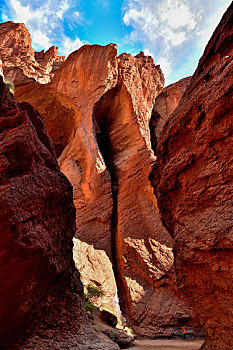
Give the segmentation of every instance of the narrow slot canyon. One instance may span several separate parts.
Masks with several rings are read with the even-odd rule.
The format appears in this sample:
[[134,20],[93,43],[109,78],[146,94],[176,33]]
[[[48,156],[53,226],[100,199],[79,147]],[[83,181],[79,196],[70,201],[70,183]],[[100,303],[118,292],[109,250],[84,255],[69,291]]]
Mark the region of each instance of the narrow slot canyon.
[[59,55],[57,46],[38,52],[32,48],[32,39],[25,25],[8,21],[0,24],[0,262],[0,349],[5,350],[57,349],[92,350],[117,350],[134,346],[135,350],[152,348],[224,350],[233,348],[232,331],[232,187],[233,62],[232,58],[233,8],[231,4],[210,39],[194,74],[165,87],[165,78],[160,65],[156,65],[152,57],[141,52],[135,56],[125,53],[118,55],[117,45],[112,43],[105,46],[84,44],[66,58]]

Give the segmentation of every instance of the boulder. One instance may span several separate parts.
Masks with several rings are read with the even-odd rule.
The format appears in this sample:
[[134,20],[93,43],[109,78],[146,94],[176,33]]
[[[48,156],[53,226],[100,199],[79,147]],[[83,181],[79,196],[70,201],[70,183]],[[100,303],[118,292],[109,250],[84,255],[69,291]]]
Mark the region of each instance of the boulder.
[[118,344],[121,349],[127,349],[131,346],[132,346],[134,342],[134,338],[126,334],[125,332],[117,330],[118,329],[111,329],[107,328],[103,330],[103,333],[108,336],[111,340]]
[[158,205],[164,225],[174,238],[175,264],[180,289],[192,303],[194,310],[207,334],[205,342],[202,349],[233,349],[233,310],[232,306],[233,284],[233,240],[232,199],[233,183],[232,179],[233,163],[233,140],[232,136],[233,114],[233,62],[232,58],[233,48],[233,4],[231,4],[212,36],[206,48],[192,79],[178,106],[165,125],[159,139],[157,150],[157,163],[153,173],[153,183],[158,201]]
[[116,327],[117,323],[117,317],[113,314],[110,312],[106,310],[102,310],[101,312],[100,310],[100,318],[109,325],[114,328]]

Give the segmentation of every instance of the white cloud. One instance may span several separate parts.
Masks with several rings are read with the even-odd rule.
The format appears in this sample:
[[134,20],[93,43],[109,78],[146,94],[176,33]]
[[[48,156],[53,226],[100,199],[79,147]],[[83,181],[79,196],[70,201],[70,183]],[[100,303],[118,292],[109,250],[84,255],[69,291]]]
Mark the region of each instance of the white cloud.
[[129,0],[128,5],[123,16],[123,20],[126,25],[132,25],[135,31],[140,32],[142,37],[146,38],[151,42],[162,40],[165,47],[167,49],[171,46],[177,46],[184,42],[188,38],[188,33],[196,27],[196,22],[194,17],[188,4],[184,4],[182,0],[159,0],[155,2],[154,0]]
[[146,49],[143,49],[144,54],[148,56],[152,56],[153,58],[153,54],[149,49],[145,48]]
[[158,57],[157,62],[159,63],[163,73],[165,77],[169,77],[169,76],[171,73],[171,62],[170,62],[164,57]]
[[193,59],[193,63],[190,66],[192,54],[196,60],[197,52],[197,47],[200,52],[200,58],[203,49],[210,38],[221,17],[231,2],[230,0],[194,0],[156,0],[125,0],[124,7],[123,22],[132,29],[123,42],[127,43],[138,41],[150,51],[156,59],[156,64],[160,64],[164,72],[166,81],[171,82],[171,73],[177,69],[178,65],[183,66],[188,58],[191,75],[198,62]]
[[52,44],[49,38],[43,33],[39,30],[35,30],[31,33],[32,39],[33,44],[34,42],[34,47],[39,49],[42,48],[46,50],[50,48],[52,45]]
[[74,40],[72,40],[68,37],[64,37],[61,48],[61,51],[63,55],[67,56],[74,51],[79,49],[79,48],[85,44],[86,43],[82,42],[79,38],[77,38]]
[[[64,48],[65,52],[68,52],[68,45],[70,44],[71,49],[75,46],[80,46],[78,37],[73,43],[72,41],[68,42],[64,33],[63,24],[64,17],[66,16],[68,11],[72,9],[72,0],[52,0],[40,1],[37,7],[35,0],[28,0],[25,7],[23,0],[9,0],[8,5],[11,16],[11,20],[25,24],[31,35],[33,48],[37,50],[46,49],[55,44],[59,46],[64,42],[66,46]],[[79,13],[77,10],[74,14],[71,10],[68,16],[79,17]]]
[[61,1],[60,6],[60,8],[57,13],[57,17],[60,19],[62,19],[64,14],[69,8],[69,4],[68,0],[64,0],[66,1]]
[[10,18],[4,13],[2,13],[2,18],[3,22],[11,21],[10,20]]

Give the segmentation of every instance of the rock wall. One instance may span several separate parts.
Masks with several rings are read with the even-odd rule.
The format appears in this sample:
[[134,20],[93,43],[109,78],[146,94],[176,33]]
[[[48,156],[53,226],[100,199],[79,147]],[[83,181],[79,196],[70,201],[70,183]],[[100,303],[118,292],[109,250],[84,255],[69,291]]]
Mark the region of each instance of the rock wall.
[[[16,96],[19,101],[26,100],[39,109],[44,119],[50,135],[54,143],[60,167],[63,172],[72,182],[77,224],[76,239],[83,248],[74,254],[76,265],[81,267],[86,260],[86,272],[82,272],[82,276],[86,276],[84,282],[88,284],[87,272],[95,270],[95,282],[103,281],[102,271],[112,271],[112,240],[111,235],[112,205],[111,178],[104,161],[95,136],[95,127],[96,123],[93,118],[93,109],[95,104],[107,90],[111,90],[117,81],[116,47],[112,44],[105,47],[96,45],[92,46],[87,45],[70,55],[62,68],[57,73],[52,84],[42,85],[33,83],[16,88]],[[106,296],[112,294],[108,304],[105,297],[102,301],[112,312],[112,298],[117,294],[115,280],[112,284],[110,277],[108,286],[101,285]],[[84,249],[86,243],[90,245],[91,254],[88,261],[86,254],[89,250]],[[97,255],[99,263],[97,270],[95,259]],[[93,281],[93,273],[89,277],[89,282]]]
[[[156,203],[148,177],[154,159],[150,147],[150,140],[148,124],[155,97],[161,91],[163,84],[163,76],[159,67],[155,67],[152,59],[142,53],[135,57],[127,54],[119,55],[119,74],[118,83],[114,98],[106,109],[108,97],[103,96],[95,111],[95,115],[101,135],[108,135],[99,143],[111,173],[114,205],[113,220],[115,268],[121,307],[128,320],[137,334],[144,336],[171,336],[179,323],[179,317],[188,320],[193,316],[185,300],[176,289],[173,267],[172,241],[162,226],[156,210]],[[107,151],[103,152],[107,144]]]
[[[83,261],[87,261],[85,245],[91,246],[91,252],[88,256],[89,261],[86,270],[92,271],[96,263],[92,259],[99,257],[99,271],[106,269],[106,252],[108,257],[108,271],[112,270],[113,265],[117,283],[121,307],[128,320],[138,334],[144,336],[170,336],[183,324],[194,325],[192,310],[184,296],[177,290],[173,264],[172,240],[162,225],[156,209],[156,201],[148,178],[154,159],[150,144],[149,122],[155,98],[163,89],[164,79],[159,66],[155,66],[152,58],[141,53],[134,57],[125,53],[117,57],[116,45],[111,44],[104,47],[97,45],[86,45],[71,54],[61,67],[57,70],[51,83],[43,86],[35,83],[17,86],[16,95],[20,101],[26,100],[39,109],[45,120],[50,135],[53,139],[61,170],[73,184],[77,226],[76,237],[80,248],[75,258],[77,266],[83,266]],[[103,279],[95,266],[96,282]],[[115,284],[111,284],[112,296],[116,293]]]
[[1,264],[0,277],[0,345],[1,349],[33,349],[37,348],[56,349],[72,348],[77,349],[119,349],[111,342],[98,335],[91,327],[83,308],[83,288],[79,278],[79,274],[74,265],[72,253],[72,239],[75,233],[75,209],[73,203],[72,188],[69,182],[59,169],[52,144],[40,115],[32,106],[25,102],[18,104],[0,77],[0,187],[1,194],[0,201],[0,226],[1,230],[0,247],[0,260]]
[[233,165],[232,151],[233,147],[232,130],[233,120],[233,46],[232,42],[233,34],[233,4],[231,4],[215,31],[206,48],[188,88],[182,98],[178,107],[170,117],[163,130],[158,143],[157,152],[158,161],[155,169],[153,182],[158,200],[158,204],[164,225],[175,239],[175,263],[180,289],[192,303],[194,309],[207,333],[203,349],[216,349],[223,350],[233,348],[233,311],[232,307],[233,279],[233,240],[232,201],[233,183],[232,179]]
[[164,88],[160,94],[156,97],[150,121],[150,125],[151,141],[153,150],[155,151],[157,146],[157,141],[163,127],[170,115],[175,109],[178,105],[182,96],[190,82],[191,77],[187,77],[179,81]]
[[65,60],[65,56],[58,56],[58,47],[52,46],[48,51],[34,52],[32,46],[32,42],[30,34],[23,23],[14,23],[10,21],[4,23],[0,23],[0,58],[3,63],[3,71],[6,79],[12,81],[15,85],[19,85],[27,83],[33,80],[37,81],[43,84],[48,83],[53,75],[55,70],[58,69]]

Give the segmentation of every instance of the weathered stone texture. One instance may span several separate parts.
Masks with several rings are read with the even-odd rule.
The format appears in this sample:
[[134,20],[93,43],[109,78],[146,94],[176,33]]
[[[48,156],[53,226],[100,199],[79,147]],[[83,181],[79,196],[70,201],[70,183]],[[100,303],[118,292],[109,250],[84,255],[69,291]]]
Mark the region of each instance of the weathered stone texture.
[[170,115],[175,109],[177,107],[182,96],[190,82],[191,77],[187,77],[181,80],[164,88],[160,94],[156,97],[150,121],[150,128],[152,147],[155,152],[157,145],[157,141],[160,134],[164,125],[168,119]]
[[182,292],[189,298],[200,321],[207,334],[203,349],[214,349],[224,350],[233,348],[233,310],[232,306],[233,284],[233,223],[232,219],[233,167],[233,141],[232,136],[233,114],[233,62],[232,58],[233,50],[233,4],[231,4],[215,31],[206,48],[189,86],[175,111],[170,117],[163,130],[158,143],[157,152],[157,166],[154,170],[154,183],[158,200],[158,204],[163,222],[175,240],[175,262],[179,285]]
[[[104,47],[97,45],[86,45],[71,54],[54,76],[52,83],[43,86],[33,83],[16,88],[16,95],[21,101],[25,99],[34,105],[43,115],[50,135],[54,142],[60,168],[72,183],[76,210],[77,229],[76,236],[79,240],[90,245],[100,253],[104,250],[114,266],[122,309],[138,334],[149,336],[170,336],[182,322],[192,323],[193,315],[186,299],[177,291],[173,265],[172,240],[162,225],[157,212],[156,203],[148,177],[154,160],[150,145],[149,122],[155,98],[163,88],[164,80],[160,67],[154,65],[153,59],[141,53],[134,57],[128,54],[123,54],[117,57],[116,45],[111,44]],[[94,263],[90,260],[86,270],[92,269]],[[79,265],[85,259],[80,255]],[[101,276],[95,278],[100,280]]]
[[75,233],[75,209],[73,203],[72,188],[69,182],[59,169],[52,144],[40,114],[29,103],[22,103],[18,104],[0,77],[0,229],[0,282],[0,349],[11,349],[15,348],[24,349],[64,349],[68,348],[79,349],[118,349],[109,339],[103,344],[103,337],[94,332],[83,309],[83,291],[78,272],[74,266],[72,251],[73,244],[72,239]]
[[19,85],[27,83],[33,80],[43,83],[48,83],[53,75],[55,70],[58,69],[65,59],[65,56],[58,56],[58,47],[53,46],[44,53],[44,50],[39,53],[33,51],[31,36],[23,23],[14,23],[10,21],[0,24],[0,58],[3,63],[3,71],[6,79],[12,81],[15,85]]

